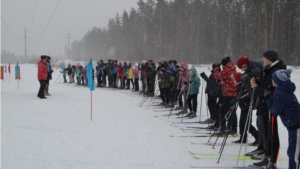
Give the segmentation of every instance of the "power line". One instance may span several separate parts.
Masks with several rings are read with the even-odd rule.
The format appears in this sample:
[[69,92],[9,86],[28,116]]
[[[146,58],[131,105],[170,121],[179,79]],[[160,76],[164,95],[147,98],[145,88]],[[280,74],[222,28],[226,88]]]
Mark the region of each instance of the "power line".
[[36,0],[34,2],[34,7],[33,11],[32,20],[30,28],[30,32],[31,31],[33,23],[34,16],[35,12],[36,2]]
[[41,35],[37,41],[38,42],[44,33],[48,26],[57,8],[61,0],[59,0],[50,18],[46,26]]
[[3,19],[1,15],[1,20],[2,20],[6,28],[13,40],[17,43],[18,43],[14,38],[6,25],[5,21]]

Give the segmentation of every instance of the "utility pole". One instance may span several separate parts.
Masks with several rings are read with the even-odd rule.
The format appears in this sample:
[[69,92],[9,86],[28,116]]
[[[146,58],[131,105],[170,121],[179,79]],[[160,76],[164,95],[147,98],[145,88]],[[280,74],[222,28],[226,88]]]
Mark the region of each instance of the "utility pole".
[[24,35],[25,49],[25,63],[27,63],[27,53],[26,40],[27,39],[26,32],[26,26],[24,29]]
[[68,33],[68,59],[70,59],[70,55],[69,52],[70,54],[69,47],[70,37],[69,30]]

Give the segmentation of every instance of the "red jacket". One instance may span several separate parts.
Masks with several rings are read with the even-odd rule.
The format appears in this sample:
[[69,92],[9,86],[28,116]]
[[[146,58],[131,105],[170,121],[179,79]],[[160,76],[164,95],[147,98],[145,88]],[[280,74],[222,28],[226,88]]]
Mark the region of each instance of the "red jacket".
[[214,68],[214,78],[220,80],[221,82],[222,93],[224,97],[235,97],[237,96],[237,92],[236,85],[234,81],[230,76],[236,73],[236,69],[235,65],[231,62],[230,62],[223,66],[223,70],[221,72],[219,67]]
[[117,67],[117,71],[119,74],[119,78],[124,79],[124,74],[123,67],[122,67],[118,65]]
[[37,76],[38,80],[47,80],[48,74],[46,62],[43,62],[41,59],[38,63],[38,72]]

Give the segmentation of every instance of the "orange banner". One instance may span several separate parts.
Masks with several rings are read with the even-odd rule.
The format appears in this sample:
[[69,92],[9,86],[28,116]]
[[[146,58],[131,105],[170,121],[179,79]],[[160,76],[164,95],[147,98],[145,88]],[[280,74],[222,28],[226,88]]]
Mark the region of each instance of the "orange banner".
[[3,73],[4,67],[2,66],[0,66],[0,79],[4,80],[4,71]]
[[18,67],[18,76],[15,77],[16,81],[17,79],[21,80],[20,67],[19,65]]

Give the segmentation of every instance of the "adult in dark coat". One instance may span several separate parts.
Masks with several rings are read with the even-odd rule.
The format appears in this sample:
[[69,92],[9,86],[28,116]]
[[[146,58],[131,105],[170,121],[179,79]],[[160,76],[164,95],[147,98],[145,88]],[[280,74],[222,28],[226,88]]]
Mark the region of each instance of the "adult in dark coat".
[[[273,116],[274,117],[269,118],[270,115],[266,101],[270,98],[275,88],[272,85],[272,76],[275,71],[282,69],[286,69],[286,65],[283,61],[279,59],[278,54],[275,50],[268,50],[263,53],[263,59],[262,57],[263,66],[265,67],[264,72],[264,76],[261,85],[259,86],[254,78],[251,79],[251,87],[255,89],[255,94],[259,94],[259,100],[257,110],[257,123],[258,131],[260,135],[261,141],[263,141],[262,145],[264,145],[263,150],[265,156],[262,161],[252,164],[259,167],[268,165],[269,161],[268,157],[271,157],[270,162],[275,165],[277,161],[279,153],[279,149],[280,145],[279,140],[277,124],[277,118]],[[271,125],[270,120],[273,120]],[[257,147],[260,148],[262,147]]]

